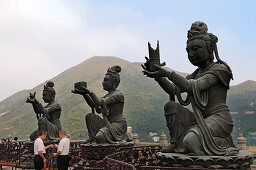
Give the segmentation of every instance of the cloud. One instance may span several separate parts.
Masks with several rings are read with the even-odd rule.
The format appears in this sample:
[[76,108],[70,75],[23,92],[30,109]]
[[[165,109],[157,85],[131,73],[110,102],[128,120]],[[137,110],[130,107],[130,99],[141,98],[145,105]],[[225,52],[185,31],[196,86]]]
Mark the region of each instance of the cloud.
[[78,17],[69,10],[59,1],[35,1],[31,0],[23,1],[17,1],[11,0],[9,1],[0,1],[0,59],[1,64],[0,71],[0,79],[5,83],[1,83],[1,96],[0,100],[19,90],[31,88],[47,79],[48,79],[57,74],[60,70],[57,65],[58,61],[62,58],[60,57],[56,60],[57,51],[64,51],[58,48],[58,45],[66,45],[61,38],[70,32],[74,32],[79,26]]
[[[139,47],[142,42],[139,37],[142,36],[137,33],[130,31],[128,25],[121,25],[117,24],[112,26],[104,26],[100,24],[95,24],[93,28],[88,21],[90,21],[88,14],[83,12],[82,16],[63,1],[39,0],[28,0],[24,1],[18,0],[12,0],[8,1],[0,1],[0,56],[1,62],[0,73],[0,79],[6,83],[1,83],[0,91],[1,95],[0,100],[20,90],[31,88],[40,83],[58,74],[68,68],[77,64],[94,55],[116,55],[127,54],[123,56],[134,56]],[[89,9],[88,4],[84,3],[83,9]]]

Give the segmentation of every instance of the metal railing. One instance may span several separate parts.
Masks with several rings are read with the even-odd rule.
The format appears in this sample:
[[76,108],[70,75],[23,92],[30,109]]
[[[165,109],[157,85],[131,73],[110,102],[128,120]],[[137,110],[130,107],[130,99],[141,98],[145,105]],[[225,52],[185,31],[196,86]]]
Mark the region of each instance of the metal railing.
[[[133,149],[127,151],[123,151],[111,154],[106,156],[104,160],[105,160],[106,164],[105,165],[105,169],[116,170],[116,169],[133,170],[148,169],[148,167],[153,167],[157,166],[158,167],[158,161],[156,158],[156,153],[160,150],[160,146],[142,146],[140,147],[133,147]],[[161,168],[157,168],[160,169],[162,169]]]
[[[70,156],[69,166],[75,169],[104,169],[105,163],[103,159],[108,155],[117,152],[131,150],[133,146],[127,147],[106,147],[102,146],[96,147],[82,147],[83,142],[79,141],[77,142],[71,141],[70,146],[70,152],[69,156]],[[20,141],[17,143],[0,144],[0,166],[10,166],[25,169],[29,169],[34,168],[33,157],[34,157],[33,144],[32,142]],[[46,150],[47,167],[50,169],[57,167],[57,159],[52,154],[56,152],[56,148],[50,148]]]

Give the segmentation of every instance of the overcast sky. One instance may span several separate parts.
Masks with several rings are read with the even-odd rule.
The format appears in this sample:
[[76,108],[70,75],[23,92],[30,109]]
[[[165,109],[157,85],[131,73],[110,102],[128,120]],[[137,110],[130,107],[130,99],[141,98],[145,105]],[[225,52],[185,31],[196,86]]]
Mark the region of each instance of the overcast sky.
[[221,59],[229,63],[234,73],[234,80],[231,84],[237,84],[249,79],[256,80],[256,57],[255,53],[256,45],[256,1],[251,0],[211,0],[196,0],[190,1],[184,0],[154,0],[125,0],[121,1],[113,0],[93,0],[89,1],[83,0],[0,0],[0,101],[20,90],[29,89],[57,75],[63,71],[95,55],[100,56],[116,56],[132,62],[142,62],[147,54],[147,42],[150,41],[154,46],[159,39],[160,45],[161,60],[166,62],[168,67],[184,72],[192,72],[195,68],[189,63],[185,49],[187,31],[194,21],[203,21],[208,25],[209,31],[219,37],[218,47]]

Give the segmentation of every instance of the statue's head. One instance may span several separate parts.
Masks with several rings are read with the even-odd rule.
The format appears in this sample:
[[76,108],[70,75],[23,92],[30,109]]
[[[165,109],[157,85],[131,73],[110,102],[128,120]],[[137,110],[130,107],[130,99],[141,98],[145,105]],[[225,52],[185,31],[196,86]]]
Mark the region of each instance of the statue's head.
[[223,64],[230,70],[231,74],[231,78],[233,79],[232,72],[230,68],[227,63],[221,60],[218,54],[217,46],[218,38],[214,34],[210,33],[207,32],[208,28],[206,24],[200,21],[199,21],[192,23],[190,30],[188,31],[187,38],[188,38],[187,43],[187,47],[186,49],[188,53],[188,57],[190,62],[194,65],[200,67],[205,65],[208,61],[213,61],[215,55],[218,64]]
[[194,23],[193,23],[189,31],[188,32],[187,48],[186,49],[188,53],[188,57],[190,62],[194,65],[199,67],[204,65],[207,61],[212,61],[214,60],[214,56],[213,52],[216,44],[218,40],[218,38],[214,35],[210,33],[207,33],[208,29],[206,24],[202,22],[198,21]]
[[43,93],[43,97],[42,97],[45,103],[49,103],[55,99],[56,92],[55,91],[53,87],[54,87],[54,83],[52,81],[48,81],[44,87]]
[[108,69],[103,81],[103,89],[107,91],[114,90],[119,86],[120,81],[120,77],[119,73],[121,72],[121,67],[119,66],[112,66],[112,67]]

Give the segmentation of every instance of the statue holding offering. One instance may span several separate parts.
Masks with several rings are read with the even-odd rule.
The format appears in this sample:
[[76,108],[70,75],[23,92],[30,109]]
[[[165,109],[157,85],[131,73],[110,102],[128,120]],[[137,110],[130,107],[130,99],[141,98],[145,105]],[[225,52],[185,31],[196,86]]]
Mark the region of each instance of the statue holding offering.
[[54,140],[59,138],[59,131],[62,129],[60,120],[61,111],[61,107],[58,101],[55,100],[56,93],[54,88],[54,84],[52,81],[48,81],[46,85],[44,87],[43,93],[43,97],[42,97],[45,103],[49,103],[45,106],[41,106],[43,105],[35,98],[36,92],[34,94],[30,93],[30,95],[27,99],[26,103],[31,103],[32,105],[38,121],[38,130],[34,131],[30,136],[31,141],[32,140],[36,140],[38,131],[46,131],[47,133],[47,140]]
[[[219,57],[216,44],[218,39],[215,35],[208,33],[208,29],[205,23],[199,21],[192,24],[191,28],[188,32],[187,46],[186,48],[189,60],[193,65],[198,67],[194,72],[185,78],[172,71],[165,69],[163,65],[155,64],[155,68],[153,71],[150,67],[152,67],[151,60],[152,57],[146,58],[146,64],[142,65],[144,74],[149,77],[155,79],[165,92],[169,94],[170,100],[164,107],[165,115],[168,128],[170,132],[171,140],[169,145],[161,151],[164,152],[188,153],[192,155],[228,155],[237,154],[231,135],[233,128],[233,123],[226,101],[230,81],[233,77],[232,72],[228,64],[221,60]],[[184,101],[181,95],[182,92],[187,92],[187,97]],[[193,110],[193,112],[183,106],[189,105],[191,103]],[[175,103],[175,95],[179,102],[180,103]],[[214,55],[217,61],[214,63]]]
[[[123,115],[124,100],[124,96],[117,88],[120,82],[120,77],[119,72],[121,72],[121,66],[114,66],[108,69],[103,81],[102,85],[104,90],[108,92],[104,97],[100,98],[92,91],[87,88],[85,83],[79,82],[75,84],[75,88],[71,93],[79,94],[83,96],[85,100],[92,109],[92,113],[87,114],[85,118],[89,136],[85,143],[89,143],[93,142],[100,143],[120,143],[127,142],[128,138],[126,134],[127,129],[127,125],[125,117]],[[94,109],[98,114],[102,114],[103,118],[102,118],[94,113]]]

